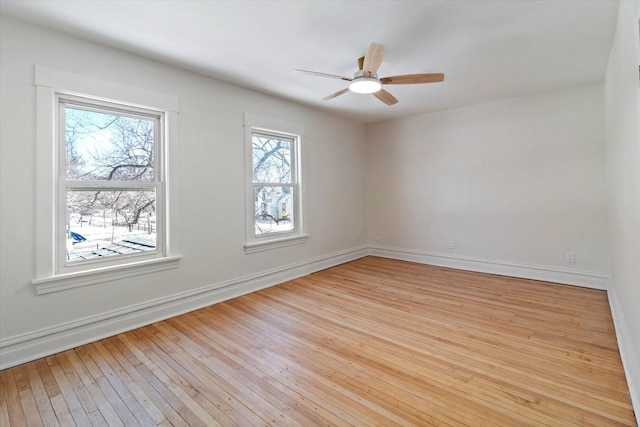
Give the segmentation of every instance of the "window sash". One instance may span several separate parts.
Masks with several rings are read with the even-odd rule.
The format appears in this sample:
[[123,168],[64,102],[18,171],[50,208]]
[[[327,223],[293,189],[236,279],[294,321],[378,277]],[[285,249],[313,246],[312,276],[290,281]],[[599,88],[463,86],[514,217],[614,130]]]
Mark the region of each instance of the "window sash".
[[[253,188],[253,194],[255,194],[257,188],[269,187],[290,188],[291,194],[291,208],[288,212],[291,217],[292,228],[287,230],[257,233],[255,229],[259,207],[258,202],[254,196],[253,209],[253,222],[254,238],[264,240],[274,236],[279,237],[284,235],[297,234],[299,231],[299,222],[298,217],[300,208],[299,205],[299,193],[297,184],[272,184],[254,183]],[[280,206],[277,210],[281,211]]]
[[[130,229],[134,229],[140,234],[141,225],[144,231],[151,233],[147,226],[156,230],[153,240],[154,248],[147,246],[150,240],[146,235],[136,236],[136,241],[131,239],[122,228],[116,230],[105,225],[104,231],[111,230],[94,237],[87,236],[87,240],[94,239],[90,246],[82,241],[77,241],[71,245],[75,247],[76,243],[83,246],[71,252],[65,253],[66,266],[83,265],[93,263],[98,264],[108,259],[134,258],[140,256],[158,254],[158,226],[157,214],[153,218],[154,223],[151,223],[151,216],[141,210],[138,223],[129,225]],[[65,220],[65,230],[83,235],[83,227],[66,228],[71,224],[71,212],[67,212]],[[66,250],[73,235],[65,233],[64,238]],[[99,221],[101,214],[97,212],[90,216]],[[107,242],[114,237],[118,238],[114,245]],[[102,256],[94,256],[97,251]],[[149,223],[145,222],[146,217]],[[80,218],[85,217],[81,214]],[[98,248],[101,243],[102,247]]]
[[[297,136],[284,133],[262,130],[256,128],[252,128],[251,137],[251,148],[252,170],[252,181],[255,183],[260,183],[266,186],[295,185],[298,181],[298,177],[297,173],[298,165],[297,148],[298,150],[299,139]],[[253,163],[253,155],[254,151],[253,140],[254,137],[263,137],[282,140],[290,142],[290,157],[289,161],[290,163],[289,180],[284,182],[279,182],[273,183],[265,181],[256,180],[253,171],[254,166]]]
[[[59,153],[58,166],[59,180],[67,182],[105,182],[126,183],[133,182],[137,183],[150,182],[158,183],[164,181],[163,161],[164,131],[164,113],[139,107],[122,105],[96,99],[89,99],[77,96],[59,94],[56,98],[58,105],[58,147]],[[94,112],[117,115],[124,117],[152,121],[154,125],[154,181],[127,181],[98,179],[88,180],[79,180],[67,179],[66,174],[66,108],[79,109]]]

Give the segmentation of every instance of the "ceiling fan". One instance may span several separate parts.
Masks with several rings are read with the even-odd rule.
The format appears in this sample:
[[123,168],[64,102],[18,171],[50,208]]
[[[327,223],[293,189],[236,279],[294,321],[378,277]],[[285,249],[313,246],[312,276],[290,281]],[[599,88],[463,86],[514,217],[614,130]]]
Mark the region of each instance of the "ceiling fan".
[[335,78],[351,82],[348,87],[323,98],[326,101],[332,99],[350,91],[357,93],[368,94],[372,94],[387,105],[392,105],[397,103],[398,101],[393,95],[382,88],[382,84],[412,84],[442,82],[444,79],[444,73],[413,74],[379,78],[377,72],[382,62],[385,51],[385,46],[377,43],[371,43],[367,51],[365,56],[358,59],[359,70],[355,73],[353,78],[346,77],[338,75],[298,69],[296,71],[318,76],[323,77]]

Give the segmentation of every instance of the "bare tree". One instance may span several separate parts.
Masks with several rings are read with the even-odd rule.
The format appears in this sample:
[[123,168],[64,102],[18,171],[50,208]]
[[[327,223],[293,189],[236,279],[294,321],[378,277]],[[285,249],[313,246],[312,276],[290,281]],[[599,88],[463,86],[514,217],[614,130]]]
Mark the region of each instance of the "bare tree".
[[[66,167],[67,179],[148,182],[154,180],[154,121],[144,118],[130,117],[67,107],[66,128]],[[67,197],[70,211],[81,215],[91,215],[98,211],[110,211],[114,214],[113,225],[119,225],[119,218],[123,219],[123,225],[127,225],[130,232],[143,213],[155,211],[155,195],[153,191],[144,190],[120,191],[101,191],[75,191]]]

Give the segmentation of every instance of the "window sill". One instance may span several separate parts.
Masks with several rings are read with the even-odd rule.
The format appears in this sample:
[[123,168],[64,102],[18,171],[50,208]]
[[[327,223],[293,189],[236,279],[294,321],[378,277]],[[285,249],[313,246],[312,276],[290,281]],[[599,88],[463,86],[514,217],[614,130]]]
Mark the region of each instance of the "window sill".
[[305,243],[308,241],[309,236],[307,233],[302,235],[298,235],[293,237],[289,237],[277,239],[272,239],[262,242],[256,242],[248,243],[244,245],[244,249],[246,254],[250,254],[278,248],[285,247],[293,245]]
[[130,263],[111,267],[107,267],[74,273],[63,274],[50,277],[32,280],[32,284],[35,284],[37,294],[40,295],[109,281],[177,268],[181,256],[172,256],[158,259],[148,260]]

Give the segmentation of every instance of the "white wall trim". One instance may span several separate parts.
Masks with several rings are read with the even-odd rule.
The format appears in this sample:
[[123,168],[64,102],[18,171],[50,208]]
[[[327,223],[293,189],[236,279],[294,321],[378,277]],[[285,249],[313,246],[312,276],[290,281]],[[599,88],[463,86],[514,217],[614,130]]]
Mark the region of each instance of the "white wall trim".
[[609,275],[605,273],[548,266],[482,258],[455,255],[444,253],[431,252],[382,246],[372,244],[369,248],[369,255],[458,269],[507,276],[545,281],[604,290],[609,289]]
[[34,73],[34,85],[46,87],[56,90],[62,90],[80,94],[89,94],[109,100],[117,100],[148,108],[159,109],[175,112],[179,111],[179,98],[173,95],[157,92],[134,86],[127,85],[90,76],[57,69],[42,65],[36,63]]
[[31,280],[36,288],[36,293],[39,295],[105,282],[116,280],[124,278],[177,268],[180,260],[182,256],[173,256],[171,257],[159,258],[134,262],[112,266],[77,272],[57,275],[51,277]]
[[[175,268],[180,257],[179,250],[178,182],[178,175],[173,169],[177,163],[179,98],[175,96],[73,73],[35,64],[34,83],[36,90],[36,140],[35,197],[35,277],[32,282],[36,287],[37,294],[42,294],[171,268]],[[163,201],[162,206],[156,206],[162,213],[163,221],[157,224],[164,233],[158,233],[158,238],[164,242],[154,253],[137,255],[133,257],[115,257],[69,266],[59,262],[60,241],[59,226],[56,222],[60,219],[58,194],[59,144],[56,135],[59,94],[78,96],[97,101],[102,101],[152,110],[164,115],[163,130],[165,141],[161,150],[155,154],[163,164],[164,179],[158,184]]]
[[259,290],[363,257],[367,256],[367,246],[362,246],[341,251],[245,276],[213,284],[196,289],[133,305],[11,337],[0,340],[0,369],[4,369],[63,351],[91,342],[127,331],[220,302]]
[[250,254],[299,244],[306,243],[310,237],[307,233],[302,235],[296,235],[289,237],[278,239],[271,239],[263,242],[251,243],[247,243],[243,246],[246,254]]
[[615,286],[612,285],[608,291],[608,298],[614,324],[618,346],[630,394],[632,405],[637,418],[640,414],[640,354],[636,354],[631,333],[625,318]]

